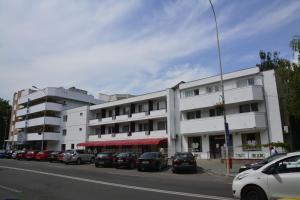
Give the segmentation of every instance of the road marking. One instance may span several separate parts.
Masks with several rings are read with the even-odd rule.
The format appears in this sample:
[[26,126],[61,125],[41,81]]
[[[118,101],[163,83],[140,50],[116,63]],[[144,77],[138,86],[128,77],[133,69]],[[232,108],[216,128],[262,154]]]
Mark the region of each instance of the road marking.
[[0,188],[5,190],[17,193],[21,193],[21,191],[16,189],[11,188],[1,185],[0,184]]
[[13,167],[3,166],[0,165],[0,168],[15,170],[29,172],[39,174],[47,175],[57,177],[74,180],[92,183],[110,186],[124,188],[130,189],[143,191],[160,193],[167,194],[182,196],[210,199],[217,200],[233,200],[233,198],[228,198],[217,196],[208,195],[192,193],[179,192],[175,191],[166,190],[158,189],[143,187],[129,185],[114,183],[96,180],[71,176],[60,174],[55,174],[53,173],[40,171],[27,169],[17,168]]

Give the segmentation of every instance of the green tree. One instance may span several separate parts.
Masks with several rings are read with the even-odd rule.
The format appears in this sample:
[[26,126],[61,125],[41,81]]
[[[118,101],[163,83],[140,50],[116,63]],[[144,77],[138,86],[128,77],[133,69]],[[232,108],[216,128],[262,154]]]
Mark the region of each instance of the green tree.
[[10,115],[11,107],[9,104],[9,102],[1,98],[0,99],[0,150],[3,146],[4,138],[6,136],[5,140],[7,138],[9,130]]

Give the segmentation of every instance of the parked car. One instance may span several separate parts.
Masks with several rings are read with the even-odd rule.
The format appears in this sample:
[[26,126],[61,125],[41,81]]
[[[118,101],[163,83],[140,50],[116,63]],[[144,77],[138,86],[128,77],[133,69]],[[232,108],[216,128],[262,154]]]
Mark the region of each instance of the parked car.
[[0,158],[5,158],[6,154],[6,150],[0,150]]
[[94,154],[88,153],[87,153],[83,150],[66,150],[63,157],[63,161],[65,164],[74,163],[79,164],[88,162],[93,163],[95,159],[95,158]]
[[21,151],[19,150],[17,150],[13,152],[12,155],[12,159],[16,159],[17,154]]
[[12,158],[12,155],[14,151],[12,150],[6,150],[5,157],[5,158],[9,159]]
[[167,167],[168,163],[168,158],[163,155],[159,152],[145,152],[139,157],[136,163],[137,163],[137,167],[138,171],[150,170],[154,170],[161,171],[162,169]]
[[42,151],[38,152],[35,156],[35,159],[40,161],[45,160],[43,161],[47,160],[49,155],[52,151]]
[[60,155],[62,155],[61,158],[62,161],[63,159],[63,154],[62,156],[63,151],[52,151],[52,152],[48,154],[48,158],[47,158],[49,162],[60,161],[59,158]]
[[136,162],[138,158],[138,154],[137,153],[129,152],[122,152],[124,153],[119,153],[116,157],[116,158],[113,163],[114,167],[117,168],[121,168],[125,167],[131,169],[135,168],[136,166]]
[[112,167],[113,165],[113,161],[115,157],[116,159],[117,154],[112,152],[105,152],[101,153],[98,153],[95,159],[95,167],[101,167],[99,166],[108,167]]
[[16,159],[19,160],[27,158],[25,156],[27,152],[24,150],[20,150],[22,151],[18,151],[16,155]]
[[289,153],[285,156],[280,157],[261,167],[257,169],[250,169],[239,174],[234,178],[232,186],[232,190],[234,197],[244,199],[242,200],[258,199],[256,200],[275,199],[282,199],[286,198],[290,199],[299,198],[300,196],[299,184],[300,176],[300,152],[295,152],[293,153]]
[[255,163],[247,164],[240,167],[239,172],[239,173],[249,169],[254,169],[254,170],[258,169],[268,163],[276,159],[286,155],[288,153],[279,153],[272,155],[262,160]]
[[36,155],[39,151],[35,150],[30,150],[32,151],[28,151],[25,155],[26,160],[34,160]]
[[179,172],[180,171],[190,171],[197,172],[197,164],[195,158],[192,153],[188,152],[184,152],[180,153],[176,153],[173,157],[172,162],[172,172],[175,173]]
[[65,153],[65,151],[62,151],[62,152],[58,154],[58,158],[56,159],[60,162],[63,162],[64,157]]

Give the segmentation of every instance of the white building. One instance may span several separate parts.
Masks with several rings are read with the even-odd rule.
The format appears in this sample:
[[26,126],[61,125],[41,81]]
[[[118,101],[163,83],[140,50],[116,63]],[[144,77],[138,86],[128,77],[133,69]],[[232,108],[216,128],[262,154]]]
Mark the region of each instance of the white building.
[[[39,132],[45,123],[47,127],[44,136],[44,141],[47,141],[47,149],[60,150],[85,147],[95,149],[99,151],[155,151],[163,149],[171,156],[176,152],[185,151],[191,151],[201,159],[220,158],[225,142],[224,130],[223,107],[221,100],[220,75],[206,78],[188,82],[182,82],[172,88],[161,91],[136,96],[128,95],[123,95],[113,98],[108,95],[100,94],[101,99],[108,102],[100,102],[87,95],[61,96],[64,92],[57,92],[49,97],[52,101],[47,101],[47,117],[44,118],[42,113],[45,109],[45,100],[41,101],[45,96],[40,90],[23,96],[17,101],[17,105],[24,105],[23,109],[17,108],[16,116],[24,118],[20,121],[16,122],[15,127],[24,132],[26,117],[28,122],[26,142],[41,141],[43,136]],[[283,142],[283,136],[274,70],[260,72],[258,67],[256,67],[224,74],[225,106],[226,114],[230,132],[228,139],[232,156],[237,159],[258,158],[269,156],[269,149],[260,145],[272,142]],[[26,104],[28,98],[32,100],[28,110]],[[90,106],[84,106],[87,102],[97,104]],[[61,104],[61,100],[66,101],[65,105]]]
[[94,99],[93,95],[88,95],[86,91],[78,89],[73,87],[68,89],[51,87],[46,88],[41,90],[31,90],[33,89],[22,90],[14,94],[13,108],[12,112],[10,132],[8,142],[9,145],[19,145],[19,147],[26,147],[28,148],[41,149],[43,145],[45,149],[59,149],[61,144],[64,140],[61,134],[62,128],[69,125],[63,122],[64,118],[61,116],[66,112],[71,113],[73,108],[82,107],[80,106],[101,103],[102,101]]

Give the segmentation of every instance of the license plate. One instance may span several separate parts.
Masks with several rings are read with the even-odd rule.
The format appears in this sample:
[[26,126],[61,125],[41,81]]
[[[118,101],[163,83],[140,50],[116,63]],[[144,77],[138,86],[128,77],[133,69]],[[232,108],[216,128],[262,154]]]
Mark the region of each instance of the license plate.
[[99,164],[104,164],[104,161],[100,161]]
[[142,164],[149,164],[149,161],[142,161]]
[[123,162],[123,160],[118,160],[119,163]]
[[188,166],[190,164],[186,162],[185,162],[181,164],[184,166]]

